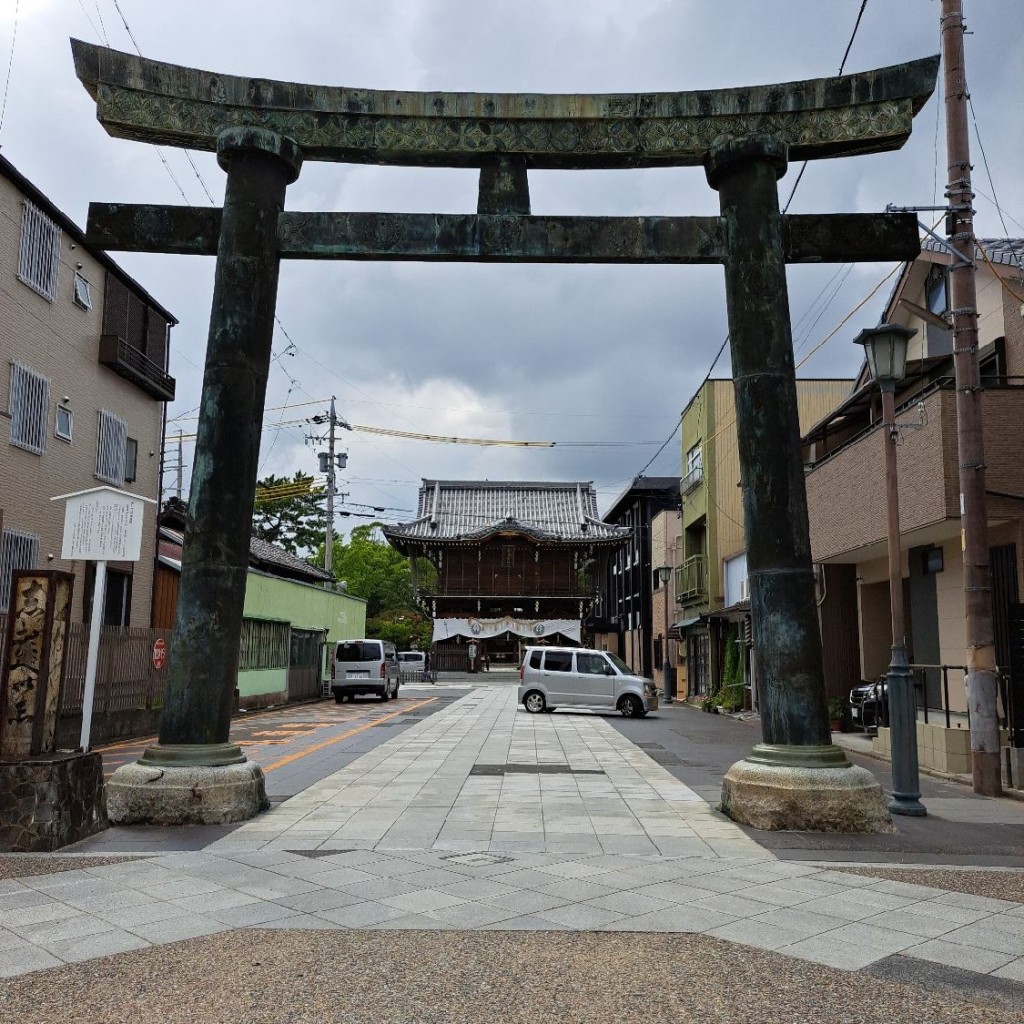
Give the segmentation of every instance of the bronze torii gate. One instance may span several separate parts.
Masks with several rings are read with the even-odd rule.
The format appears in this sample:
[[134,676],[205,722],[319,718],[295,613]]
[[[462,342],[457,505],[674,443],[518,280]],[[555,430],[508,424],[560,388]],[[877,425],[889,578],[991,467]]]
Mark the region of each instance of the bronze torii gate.
[[[235,685],[253,499],[281,258],[519,262],[722,263],[725,268],[757,670],[763,688],[762,743],[726,774],[722,804],[733,817],[762,827],[873,830],[889,827],[878,784],[829,741],[809,542],[785,270],[786,262],[912,259],[920,250],[913,214],[781,216],[776,183],[790,160],[819,159],[899,148],[935,85],[938,57],[844,77],[740,89],[656,94],[574,95],[410,93],[313,86],[219,75],[141,58],[72,40],[76,68],[108,133],[137,141],[216,152],[228,178],[223,210],[92,203],[87,227],[90,241],[107,249],[217,255],[214,295],[168,688],[160,740],[137,764],[119,768],[109,788],[112,819],[161,822],[239,820],[264,806],[262,775],[228,739],[231,699]],[[303,159],[386,164],[480,168],[477,215],[283,212],[286,187],[297,178]],[[531,217],[528,170],[702,165],[720,197],[720,217]]]

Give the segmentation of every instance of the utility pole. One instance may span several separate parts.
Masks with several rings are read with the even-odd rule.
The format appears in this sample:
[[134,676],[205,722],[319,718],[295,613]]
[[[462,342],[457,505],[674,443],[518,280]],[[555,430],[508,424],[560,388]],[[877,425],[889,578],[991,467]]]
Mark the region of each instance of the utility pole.
[[965,70],[963,0],[942,0],[940,26],[946,112],[946,134],[949,180],[945,194],[948,200],[947,233],[951,245],[962,255],[951,267],[949,277],[955,378],[967,651],[967,689],[972,755],[973,790],[977,793],[991,797],[1001,795],[999,728],[997,708],[998,681],[994,640],[990,562],[988,543],[982,410],[978,356],[978,326],[973,198],[967,112],[969,95]]
[[[313,417],[312,422],[319,424],[329,423],[327,435],[328,451],[319,453],[320,472],[327,473],[327,499],[325,541],[325,569],[329,574],[332,570],[333,556],[334,517],[335,513],[334,502],[336,491],[336,469],[344,468],[347,464],[347,453],[336,454],[336,430],[340,426],[346,429],[351,429],[348,423],[336,415],[335,396],[332,395],[329,414],[321,414]],[[322,435],[311,440],[325,440]]]
[[182,497],[183,487],[183,445],[182,432],[179,428],[177,449],[178,455],[176,470],[176,498],[180,501]]

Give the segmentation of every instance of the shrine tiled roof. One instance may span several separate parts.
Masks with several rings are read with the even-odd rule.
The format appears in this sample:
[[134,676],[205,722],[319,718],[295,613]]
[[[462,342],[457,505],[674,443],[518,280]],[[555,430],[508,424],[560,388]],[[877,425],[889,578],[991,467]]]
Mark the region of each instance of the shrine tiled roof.
[[544,543],[584,543],[615,544],[625,542],[631,535],[631,530],[604,523],[598,516],[596,493],[591,482],[475,481],[423,480],[419,493],[418,518],[410,522],[384,527],[384,534],[400,549],[407,542],[473,542],[497,533],[512,532],[524,534]]

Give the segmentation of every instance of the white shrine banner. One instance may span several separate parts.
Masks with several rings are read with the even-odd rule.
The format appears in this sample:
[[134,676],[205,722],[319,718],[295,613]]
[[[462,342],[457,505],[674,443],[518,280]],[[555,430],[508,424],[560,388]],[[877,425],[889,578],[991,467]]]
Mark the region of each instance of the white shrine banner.
[[433,641],[443,640],[459,636],[482,639],[491,638],[509,632],[517,636],[538,639],[560,634],[577,643],[581,642],[581,622],[577,619],[546,619],[534,620],[502,617],[498,618],[451,618],[435,619],[433,626]]

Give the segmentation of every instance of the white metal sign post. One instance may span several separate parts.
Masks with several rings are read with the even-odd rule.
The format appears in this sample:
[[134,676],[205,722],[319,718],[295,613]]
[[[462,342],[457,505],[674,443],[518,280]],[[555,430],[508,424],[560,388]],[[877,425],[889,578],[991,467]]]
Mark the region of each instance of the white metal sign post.
[[146,503],[157,504],[154,500],[106,486],[102,486],[79,492],[58,496],[50,500],[66,502],[62,554],[62,559],[70,561],[96,561],[96,567],[83,698],[80,746],[83,751],[89,751],[100,634],[104,610],[107,568],[107,560],[135,562],[140,558],[144,508]]

